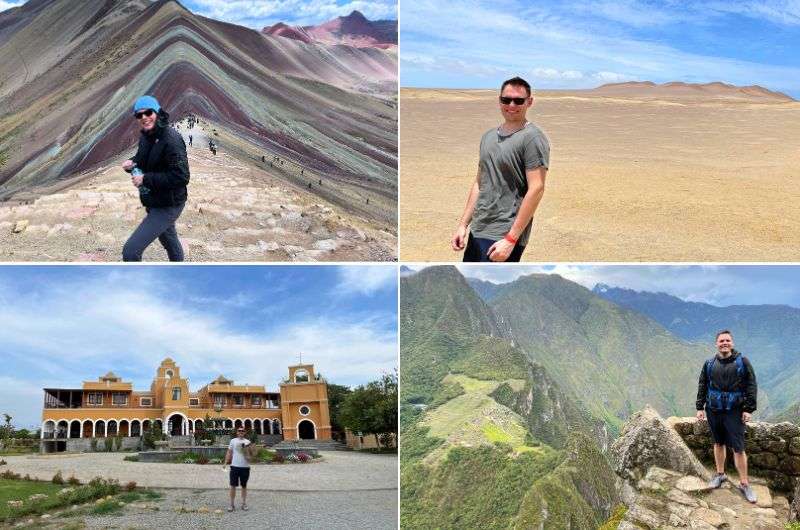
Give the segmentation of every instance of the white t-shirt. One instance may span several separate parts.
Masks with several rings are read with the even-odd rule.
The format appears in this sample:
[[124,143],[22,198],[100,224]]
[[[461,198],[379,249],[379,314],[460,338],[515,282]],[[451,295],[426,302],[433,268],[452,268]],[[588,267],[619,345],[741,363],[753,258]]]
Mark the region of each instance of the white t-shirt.
[[251,442],[247,439],[235,437],[229,442],[229,448],[232,452],[232,457],[231,466],[236,467],[251,467],[245,456],[244,450]]

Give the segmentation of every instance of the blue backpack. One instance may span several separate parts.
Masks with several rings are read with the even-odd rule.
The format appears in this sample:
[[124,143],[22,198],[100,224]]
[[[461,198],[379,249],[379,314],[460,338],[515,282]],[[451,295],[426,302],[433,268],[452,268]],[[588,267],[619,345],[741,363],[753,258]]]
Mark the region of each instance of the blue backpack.
[[[712,372],[716,356],[714,356],[706,362],[706,372],[708,381],[707,404],[711,410],[722,411],[729,411],[743,402],[743,393],[740,391],[723,391],[715,387],[712,377]],[[741,380],[745,374],[745,369],[741,354],[737,356],[734,361],[737,374]]]

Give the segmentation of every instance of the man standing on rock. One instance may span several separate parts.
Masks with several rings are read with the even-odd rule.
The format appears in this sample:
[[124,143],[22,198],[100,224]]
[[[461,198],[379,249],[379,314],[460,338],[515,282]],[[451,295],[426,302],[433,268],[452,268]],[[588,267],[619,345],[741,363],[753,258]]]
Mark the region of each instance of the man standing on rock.
[[534,214],[544,193],[545,179],[549,164],[549,140],[537,126],[527,121],[526,114],[533,103],[530,84],[522,78],[515,77],[502,82],[498,104],[505,123],[486,132],[481,139],[479,167],[476,178],[471,187],[465,208],[450,244],[454,251],[464,250],[463,261],[519,262],[528,240]]
[[132,184],[139,189],[140,200],[148,214],[123,246],[123,261],[141,261],[144,250],[157,238],[166,250],[170,261],[184,261],[184,253],[174,225],[184,208],[187,198],[187,186],[190,176],[185,142],[179,132],[169,126],[169,114],[161,108],[155,97],[142,95],[134,104],[134,115],[141,129],[137,152],[132,159],[124,161],[121,168],[132,173]]
[[726,447],[731,447],[734,452],[734,462],[740,478],[738,488],[749,502],[754,503],[758,500],[748,481],[747,457],[744,448],[745,424],[750,421],[752,413],[757,409],[757,382],[753,368],[749,360],[733,348],[733,339],[730,331],[724,330],[717,333],[716,340],[717,354],[703,365],[699,380],[696,404],[697,418],[701,421],[707,419],[714,443],[713,448],[716,470],[716,474],[710,481],[711,487],[718,488],[728,479],[725,473]]

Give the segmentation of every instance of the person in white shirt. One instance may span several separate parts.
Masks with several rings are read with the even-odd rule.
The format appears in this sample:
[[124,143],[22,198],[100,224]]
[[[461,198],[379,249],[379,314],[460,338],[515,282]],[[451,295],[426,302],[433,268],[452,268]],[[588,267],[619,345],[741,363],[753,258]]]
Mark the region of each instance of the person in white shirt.
[[250,469],[250,465],[245,454],[245,450],[252,443],[244,437],[245,433],[244,428],[240,427],[237,430],[237,436],[230,441],[225,460],[225,465],[230,464],[230,506],[228,510],[230,512],[234,511],[236,488],[241,484],[241,490],[242,502],[241,509],[245,511],[248,509],[246,502],[247,496],[247,483],[249,479]]

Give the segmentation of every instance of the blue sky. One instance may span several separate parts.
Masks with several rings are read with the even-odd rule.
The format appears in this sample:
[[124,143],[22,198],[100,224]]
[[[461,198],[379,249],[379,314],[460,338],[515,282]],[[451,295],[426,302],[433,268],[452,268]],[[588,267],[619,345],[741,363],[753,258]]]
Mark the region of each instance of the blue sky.
[[329,382],[352,386],[372,381],[397,366],[397,322],[396,266],[194,266],[174,267],[152,266],[127,267],[117,266],[0,266],[0,350],[4,365],[0,378],[0,412],[10,412],[19,426],[39,425],[44,387],[79,387],[83,380],[95,380],[110,369],[140,390],[148,389],[158,363],[169,355],[189,378],[190,388],[195,391],[221,373],[239,383],[263,384],[275,392],[289,365],[298,363],[300,352]]
[[[520,276],[533,273],[559,274],[563,277],[581,284],[591,289],[598,283],[640,291],[665,292],[689,301],[703,302],[719,306],[742,304],[785,304],[800,308],[800,266],[740,266],[704,265],[688,266],[672,265],[668,266],[648,265],[589,265],[573,264],[519,265],[503,267],[472,264],[456,265],[463,275],[497,283],[511,282]],[[424,267],[411,264],[410,269],[419,270]]]
[[735,2],[684,0],[601,0],[596,2],[524,0],[418,0],[413,2],[401,2],[400,29],[401,85],[418,87],[493,88],[512,75],[522,75],[539,88],[591,88],[605,83],[635,80],[700,82],[721,81],[739,85],[758,84],[800,98],[800,3],[796,0],[739,0]]
[[[354,10],[361,11],[369,20],[388,19],[397,19],[397,0],[181,0],[182,4],[192,12],[208,17],[254,28],[260,30],[265,26],[280,22],[285,22],[295,25],[314,25],[341,16],[347,15]],[[17,0],[0,0],[0,11],[21,5],[25,2]]]

